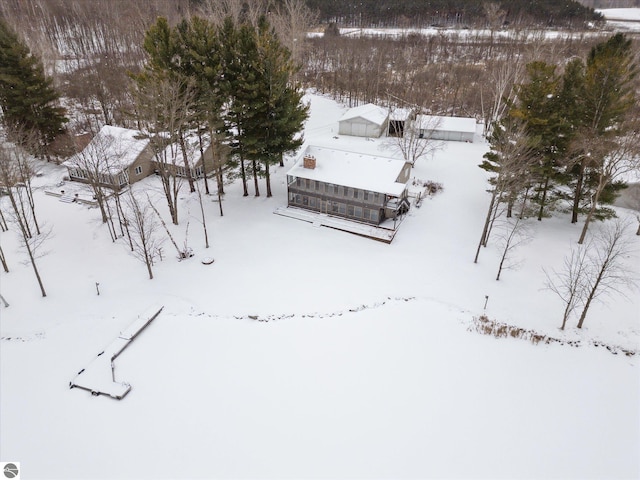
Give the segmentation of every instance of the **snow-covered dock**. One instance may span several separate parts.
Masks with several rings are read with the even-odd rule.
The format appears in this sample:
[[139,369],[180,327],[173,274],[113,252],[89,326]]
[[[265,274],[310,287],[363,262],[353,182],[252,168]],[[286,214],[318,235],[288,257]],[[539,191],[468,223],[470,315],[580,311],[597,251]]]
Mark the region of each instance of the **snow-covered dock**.
[[[276,214],[300,220],[307,221],[317,227],[323,226],[347,232],[388,243],[392,242],[397,230],[354,221],[321,213],[311,211],[294,207],[279,207],[273,212]],[[387,220],[392,226],[394,221]],[[397,221],[396,228],[401,221]]]
[[120,401],[131,389],[131,385],[125,382],[118,382],[115,378],[115,366],[114,361],[129,345],[161,312],[163,307],[156,306],[148,309],[142,314],[107,347],[86,367],[81,370],[69,384],[70,388],[79,388],[89,391],[93,395],[107,395]]

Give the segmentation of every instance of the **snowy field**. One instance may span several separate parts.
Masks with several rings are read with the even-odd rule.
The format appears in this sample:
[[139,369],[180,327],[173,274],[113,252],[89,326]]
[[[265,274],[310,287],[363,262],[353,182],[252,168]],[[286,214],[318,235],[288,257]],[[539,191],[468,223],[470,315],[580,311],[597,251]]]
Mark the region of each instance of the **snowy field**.
[[622,31],[636,32],[640,31],[640,8],[613,8],[611,9],[602,9],[597,11],[603,14],[607,22],[607,25],[617,30]]
[[[228,186],[222,218],[213,197],[207,197],[205,207],[211,248],[205,249],[197,197],[183,188],[180,225],[172,232],[181,245],[189,222],[188,241],[196,256],[179,263],[167,241],[165,259],[154,267],[155,280],[148,280],[145,266],[130,255],[124,240],[113,244],[96,208],[64,203],[43,192],[56,189],[65,172],[60,166],[44,165],[36,198],[38,213],[54,233],[42,248],[48,252],[38,262],[48,296],[43,299],[13,231],[0,236],[11,273],[0,273],[0,292],[11,305],[0,309],[0,461],[20,461],[23,478],[637,478],[640,474],[640,356],[615,355],[591,341],[635,351],[640,348],[640,300],[637,290],[593,306],[581,332],[572,323],[561,333],[562,304],[545,288],[543,268],[557,267],[579,235],[582,224],[571,225],[566,215],[533,223],[533,240],[513,252],[514,265],[495,281],[500,251],[495,243],[482,251],[477,265],[473,258],[488,204],[486,173],[477,166],[488,147],[480,138],[475,144],[453,143],[415,166],[414,178],[441,182],[445,190],[409,212],[391,245],[272,214],[286,203],[285,175],[294,158],[273,172],[274,197],[242,197],[240,184]],[[121,401],[67,387],[72,378],[148,308],[159,303],[165,309],[116,361],[116,378],[131,383],[131,392]],[[311,95],[311,115],[304,133],[308,143],[387,156],[383,141],[337,136],[337,120],[345,109],[327,98]],[[498,339],[469,331],[474,316],[482,315],[564,340],[580,340],[581,346],[532,344],[522,339]],[[158,178],[148,178],[134,187],[159,196]],[[640,275],[638,252],[627,259],[636,276]],[[619,216],[634,219],[631,211],[618,209]],[[205,257],[215,257],[214,265],[202,265]]]

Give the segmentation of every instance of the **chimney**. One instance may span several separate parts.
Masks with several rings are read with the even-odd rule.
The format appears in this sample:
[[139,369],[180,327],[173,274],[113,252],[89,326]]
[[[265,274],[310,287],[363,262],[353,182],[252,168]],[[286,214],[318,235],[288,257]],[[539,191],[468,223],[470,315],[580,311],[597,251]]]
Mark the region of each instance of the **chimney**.
[[315,169],[316,165],[316,159],[314,156],[310,155],[305,155],[303,159],[303,167],[309,169]]

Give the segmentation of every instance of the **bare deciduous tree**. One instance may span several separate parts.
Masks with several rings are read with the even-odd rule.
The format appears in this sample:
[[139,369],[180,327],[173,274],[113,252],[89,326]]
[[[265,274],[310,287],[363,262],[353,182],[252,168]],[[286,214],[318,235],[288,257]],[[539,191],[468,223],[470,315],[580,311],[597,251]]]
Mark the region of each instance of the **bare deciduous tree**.
[[502,254],[497,273],[496,281],[500,280],[502,270],[508,266],[514,266],[508,264],[509,258],[516,248],[530,241],[532,236],[531,226],[526,221],[525,213],[529,196],[529,189],[527,189],[523,197],[519,213],[514,217],[507,218],[502,232]]
[[162,240],[158,238],[156,234],[158,223],[149,205],[143,202],[142,203],[137,200],[131,189],[127,199],[127,220],[133,246],[133,254],[136,258],[145,263],[149,275],[149,279],[153,279],[153,273],[152,266],[162,244]]
[[114,194],[114,189],[120,184],[113,176],[113,171],[120,171],[120,156],[126,154],[118,139],[110,135],[97,134],[84,149],[68,160],[67,165],[76,170],[76,174],[82,178],[99,208],[102,220],[107,225],[112,241],[115,242],[118,237],[116,230],[112,205],[108,202]]
[[532,151],[532,143],[526,134],[524,126],[510,122],[496,126],[492,134],[492,153],[485,156],[487,160],[482,164],[486,169],[496,175],[490,180],[492,186],[490,202],[479,243],[473,263],[477,263],[481,247],[487,245],[488,240],[492,225],[502,212],[502,202],[507,202],[507,216],[518,195],[523,191],[527,192],[530,185],[530,169],[533,158]]
[[[640,128],[632,128],[624,135],[615,138],[611,144],[606,148],[606,152],[601,158],[591,162],[594,166],[592,170],[596,173],[598,182],[591,199],[591,206],[587,215],[578,243],[581,244],[584,242],[589,226],[599,202],[600,197],[606,187],[618,180],[625,177],[630,172],[640,172]],[[601,138],[599,142],[604,142]]]
[[586,245],[577,245],[572,247],[569,255],[564,257],[562,270],[558,271],[553,268],[550,272],[543,269],[546,276],[546,288],[552,291],[562,300],[564,307],[561,329],[565,329],[567,321],[580,305],[585,295],[586,287],[584,278],[587,267],[587,256],[588,250]]
[[17,157],[15,149],[6,144],[0,146],[0,183],[7,194],[11,208],[9,212],[13,221],[18,227],[18,231],[22,246],[25,250],[37,280],[42,296],[46,298],[46,293],[42,279],[36,263],[37,254],[37,250],[47,237],[49,232],[42,232],[38,234],[33,234],[34,226],[34,216],[29,214],[30,210],[25,205],[25,196],[22,192],[26,187],[21,182],[21,174],[18,165]]
[[183,182],[182,169],[192,184],[189,155],[186,148],[185,137],[186,130],[194,100],[194,90],[192,82],[166,78],[161,79],[150,79],[141,83],[136,93],[137,112],[142,134],[148,138],[153,149],[159,175],[167,201],[173,223],[178,225],[178,196]]
[[428,156],[443,148],[444,142],[433,139],[433,133],[439,126],[441,122],[440,117],[419,115],[412,121],[409,119],[405,121],[405,126],[401,134],[394,136],[389,136],[385,142],[384,147],[401,154],[405,161],[409,162],[413,167],[419,159]]
[[582,328],[589,309],[593,302],[604,296],[616,294],[625,294],[627,289],[637,285],[636,280],[626,266],[625,258],[632,252],[632,245],[627,231],[628,223],[617,219],[607,224],[603,225],[589,242],[572,246],[569,254],[564,258],[563,268],[559,271],[544,272],[547,278],[546,287],[553,292],[562,300],[564,307],[561,329],[565,329],[567,322],[575,311],[582,310],[576,327]]
[[615,293],[624,294],[625,289],[636,285],[636,281],[626,267],[625,258],[632,252],[632,245],[627,234],[627,223],[617,219],[610,224],[603,226],[595,236],[591,245],[589,256],[590,267],[585,271],[585,295],[583,299],[584,303],[577,327],[582,328],[587,314],[592,302],[604,296],[611,295]]

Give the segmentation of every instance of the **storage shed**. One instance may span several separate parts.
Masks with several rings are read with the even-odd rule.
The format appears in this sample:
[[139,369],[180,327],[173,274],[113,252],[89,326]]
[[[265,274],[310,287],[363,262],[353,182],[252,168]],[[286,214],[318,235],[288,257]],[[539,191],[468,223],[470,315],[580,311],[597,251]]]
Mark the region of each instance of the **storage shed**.
[[415,122],[415,128],[418,129],[421,137],[439,140],[469,142],[473,142],[476,131],[476,122],[474,118],[464,117],[452,117],[424,115],[417,115]]
[[352,108],[345,113],[339,120],[339,134],[346,135],[377,138],[387,131],[389,122],[389,110],[370,103]]

